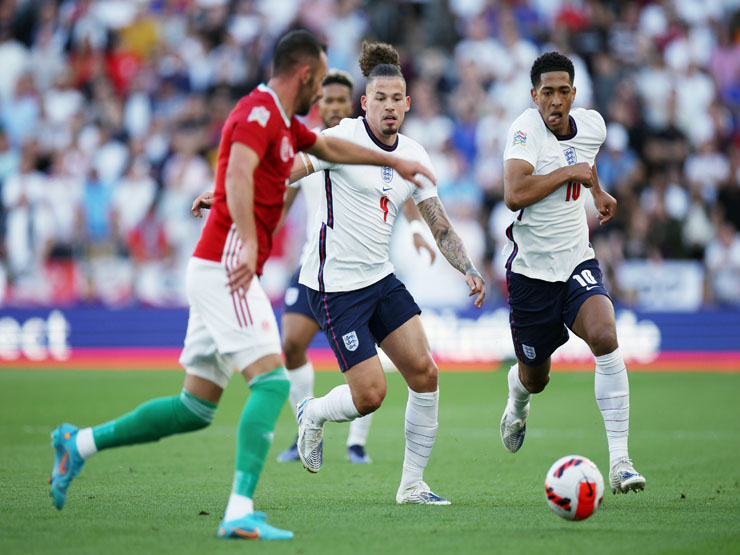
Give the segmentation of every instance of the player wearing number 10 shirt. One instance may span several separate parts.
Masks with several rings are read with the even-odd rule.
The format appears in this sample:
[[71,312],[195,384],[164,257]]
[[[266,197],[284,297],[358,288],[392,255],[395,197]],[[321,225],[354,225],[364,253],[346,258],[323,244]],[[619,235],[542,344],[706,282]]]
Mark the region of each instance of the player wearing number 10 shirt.
[[643,490],[646,479],[634,469],[628,454],[629,413],[629,387],[625,365],[617,341],[614,309],[603,283],[600,269],[590,242],[585,210],[586,189],[590,190],[602,224],[612,219],[617,201],[600,188],[594,160],[606,137],[605,123],[599,112],[579,108],[570,110],[577,90],[573,85],[574,69],[570,59],[556,52],[549,52],[536,59],[531,70],[531,96],[537,107],[527,110],[514,121],[509,130],[504,155],[504,185],[506,206],[519,212],[506,233],[508,241],[505,251],[510,310],[510,323],[517,361],[508,374],[509,398],[500,424],[501,438],[507,450],[517,452],[523,444],[532,394],[542,392],[548,383],[552,353],[569,339],[568,328],[585,341],[595,356],[595,395],[605,423],[610,456],[610,485],[614,493]]

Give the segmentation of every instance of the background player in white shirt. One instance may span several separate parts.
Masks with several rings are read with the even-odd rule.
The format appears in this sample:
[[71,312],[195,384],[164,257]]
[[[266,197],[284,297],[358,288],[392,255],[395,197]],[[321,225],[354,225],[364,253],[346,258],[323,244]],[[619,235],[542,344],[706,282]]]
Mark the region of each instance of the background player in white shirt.
[[[314,368],[307,354],[308,347],[320,328],[309,306],[306,286],[298,283],[299,267],[285,292],[285,305],[282,317],[281,336],[286,369],[291,383],[289,401],[294,411],[298,401],[314,395]],[[322,83],[323,95],[318,102],[318,109],[325,129],[336,126],[343,119],[351,116],[353,110],[352,101],[352,78],[345,72],[338,70],[330,70]],[[324,185],[323,174],[316,172],[291,184],[286,190],[283,208],[283,219],[295,200],[299,191],[303,191],[306,208],[306,240],[300,256],[300,266],[304,263],[309,253],[310,243],[308,239],[316,228],[320,202],[323,196]],[[373,413],[350,421],[346,446],[349,460],[355,464],[366,464],[372,462],[365,449]],[[403,206],[405,216],[412,224],[413,240],[417,250],[423,248],[429,251],[432,263],[436,254],[423,238],[419,210],[410,198]],[[300,461],[295,439],[293,445],[278,455],[278,462]]]
[[550,52],[537,59],[531,68],[532,98],[538,108],[525,110],[510,127],[505,150],[504,183],[506,206],[520,212],[506,232],[509,242],[505,250],[512,336],[518,361],[508,374],[509,397],[500,425],[502,441],[507,450],[515,453],[523,445],[532,394],[542,392],[549,380],[551,354],[568,339],[567,326],[588,344],[595,357],[595,395],[605,423],[610,456],[610,485],[614,493],[643,490],[646,479],[634,469],[628,454],[629,408],[629,388],[626,369],[617,341],[614,308],[601,279],[601,272],[590,243],[582,187],[589,188],[602,224],[611,219],[616,208],[616,200],[600,188],[594,160],[606,137],[606,128],[601,115],[594,110],[570,109],[575,96],[573,63],[558,52]]
[[[312,232],[310,253],[301,269],[300,282],[308,286],[312,309],[334,351],[347,383],[335,388],[322,398],[305,398],[298,406],[299,454],[304,465],[310,472],[318,472],[323,462],[323,423],[349,421],[374,411],[381,405],[386,393],[386,380],[377,352],[376,344],[382,348],[407,381],[409,393],[405,419],[406,448],[401,481],[396,497],[396,502],[445,505],[450,502],[433,493],[422,477],[436,437],[438,404],[438,372],[419,316],[420,310],[401,282],[395,277],[388,253],[392,226],[399,209],[412,196],[447,260],[464,275],[475,305],[480,308],[485,296],[485,286],[480,274],[471,262],[459,237],[452,226],[433,186],[416,187],[396,174],[393,169],[327,164],[309,156],[308,172],[323,170],[324,184],[320,226]],[[422,146],[397,132],[410,105],[405,81],[398,65],[398,53],[389,45],[364,43],[359,65],[368,79],[362,103],[366,118],[347,119],[322,134],[344,138],[362,145],[418,160],[430,167],[429,157]]]

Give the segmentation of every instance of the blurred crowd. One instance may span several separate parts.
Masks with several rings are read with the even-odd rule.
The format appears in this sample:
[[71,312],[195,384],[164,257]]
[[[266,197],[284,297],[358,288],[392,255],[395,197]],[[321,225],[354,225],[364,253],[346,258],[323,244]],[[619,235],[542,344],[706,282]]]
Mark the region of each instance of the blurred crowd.
[[[592,241],[616,302],[638,303],[635,284],[621,275],[630,264],[683,260],[701,269],[703,302],[740,306],[740,0],[366,0],[14,0],[0,2],[0,298],[4,304],[129,303],[185,305],[183,271],[203,225],[188,210],[194,197],[211,187],[221,125],[238,98],[269,77],[269,63],[276,38],[290,28],[309,28],[327,42],[330,66],[348,71],[356,78],[357,99],[363,88],[357,60],[362,39],[388,41],[398,48],[413,105],[402,131],[428,148],[438,177],[440,196],[488,282],[492,302],[505,300],[502,251],[512,214],[503,204],[502,155],[508,125],[531,105],[529,69],[539,53],[557,49],[575,62],[576,106],[598,109],[607,121],[608,138],[596,162],[601,183],[620,203],[615,221],[602,228],[591,213]],[[276,298],[297,264],[303,228],[299,209],[277,237],[273,260],[266,269],[266,287]],[[307,117],[309,126],[320,124],[315,110]]]

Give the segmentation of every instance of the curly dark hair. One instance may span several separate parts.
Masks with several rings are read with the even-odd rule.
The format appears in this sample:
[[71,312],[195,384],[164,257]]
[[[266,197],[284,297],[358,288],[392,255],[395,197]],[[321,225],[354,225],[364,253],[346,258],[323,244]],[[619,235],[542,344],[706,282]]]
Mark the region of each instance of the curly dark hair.
[[574,66],[570,59],[558,52],[553,51],[545,53],[535,60],[531,69],[530,75],[532,84],[535,89],[541,84],[541,75],[544,73],[558,71],[564,71],[568,73],[572,85],[574,78]]
[[369,43],[364,40],[360,48],[362,49],[359,61],[360,68],[363,75],[367,78],[382,77],[399,77],[403,78],[399,63],[399,55],[395,48],[391,45],[386,43]]

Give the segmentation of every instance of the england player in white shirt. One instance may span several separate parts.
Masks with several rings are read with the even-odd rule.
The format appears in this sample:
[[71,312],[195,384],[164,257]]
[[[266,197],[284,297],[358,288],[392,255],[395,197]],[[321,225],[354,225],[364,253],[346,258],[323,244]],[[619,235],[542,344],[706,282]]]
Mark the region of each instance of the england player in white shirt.
[[550,52],[537,59],[531,68],[532,98],[537,108],[528,109],[516,119],[509,129],[504,157],[504,188],[506,206],[520,212],[506,233],[509,241],[505,250],[512,336],[518,361],[508,374],[509,397],[500,425],[502,441],[507,450],[515,453],[522,447],[532,394],[541,392],[548,384],[552,352],[568,340],[568,327],[588,344],[595,357],[595,395],[605,423],[610,456],[610,483],[613,493],[644,490],[645,478],[634,469],[628,454],[629,410],[629,388],[626,368],[617,342],[614,308],[602,281],[600,268],[590,243],[586,217],[584,188],[589,188],[602,224],[611,219],[616,208],[616,200],[600,188],[594,160],[606,137],[605,122],[598,112],[579,108],[570,111],[577,90],[573,85],[574,69],[570,59],[556,52]]
[[[314,395],[314,368],[307,354],[308,347],[320,328],[309,305],[307,288],[298,281],[300,269],[310,254],[310,238],[317,226],[318,215],[324,194],[324,177],[322,173],[316,172],[291,184],[286,190],[283,208],[283,219],[302,190],[306,208],[306,241],[302,250],[299,267],[286,290],[284,299],[285,305],[282,316],[281,336],[287,374],[291,383],[289,400],[294,411],[298,401]],[[325,129],[332,128],[352,114],[352,78],[345,72],[335,69],[328,72],[322,83],[323,93],[317,104],[322,121]],[[366,464],[372,462],[365,449],[372,419],[372,413],[351,421],[346,444],[348,459],[355,464]],[[417,249],[425,248],[434,261],[435,252],[425,241],[422,234],[420,215],[413,200],[409,199],[403,206],[404,214],[411,224],[414,243]],[[296,440],[293,445],[278,455],[278,462],[300,461]]]
[[[298,451],[304,465],[310,472],[318,472],[322,464],[324,423],[348,421],[373,412],[381,405],[386,393],[386,379],[377,354],[376,343],[386,353],[410,386],[405,421],[406,448],[401,481],[396,497],[397,503],[448,505],[449,501],[433,493],[422,477],[436,437],[439,392],[437,382],[438,372],[419,316],[420,310],[407,290],[395,276],[389,258],[389,245],[394,219],[407,198],[413,198],[433,234],[440,250],[450,263],[464,275],[475,305],[480,308],[485,296],[485,284],[467,254],[431,184],[419,189],[388,168],[326,164],[310,156],[307,173],[323,169],[324,187],[320,225],[312,234],[310,254],[301,268],[300,281],[309,288],[309,297],[313,311],[334,351],[347,383],[335,388],[323,397],[304,399],[298,406]],[[423,165],[432,166],[423,147],[398,132],[410,104],[405,81],[398,65],[398,53],[389,45],[363,43],[360,65],[367,80],[362,106],[366,113],[365,118],[346,119],[324,134],[345,138],[362,145],[420,161]],[[296,165],[294,169],[299,176],[302,170]]]

